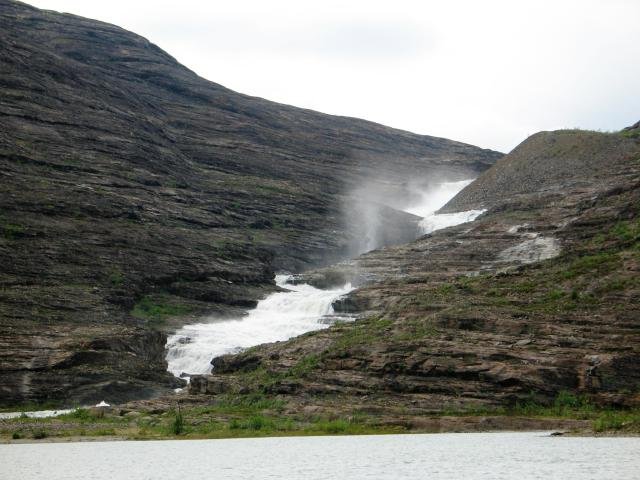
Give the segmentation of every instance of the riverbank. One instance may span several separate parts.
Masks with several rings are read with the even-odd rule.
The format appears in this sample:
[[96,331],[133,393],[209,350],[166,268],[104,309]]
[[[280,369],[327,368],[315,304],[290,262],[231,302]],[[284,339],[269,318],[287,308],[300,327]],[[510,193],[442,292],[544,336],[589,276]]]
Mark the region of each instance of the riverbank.
[[390,408],[384,412],[362,409],[346,412],[340,408],[340,399],[336,398],[313,405],[302,405],[283,396],[255,395],[218,395],[206,404],[201,403],[202,398],[185,395],[103,409],[96,408],[80,409],[56,417],[44,418],[24,417],[0,420],[0,439],[1,443],[45,441],[139,440],[238,438],[259,437],[425,433],[515,431],[553,431],[568,435],[597,436],[640,436],[640,409],[616,410],[599,408],[582,399],[566,394],[559,395],[553,405],[520,404],[508,409],[465,411],[444,411],[421,415],[403,414]]

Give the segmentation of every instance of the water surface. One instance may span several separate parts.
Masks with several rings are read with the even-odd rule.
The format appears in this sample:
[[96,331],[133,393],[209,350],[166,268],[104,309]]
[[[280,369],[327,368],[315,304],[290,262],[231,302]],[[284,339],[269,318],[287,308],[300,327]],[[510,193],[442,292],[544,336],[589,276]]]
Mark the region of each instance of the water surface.
[[279,438],[183,441],[25,444],[0,445],[0,479],[90,480],[94,479],[117,480],[210,479],[365,480],[429,479],[474,480],[486,479],[551,480],[638,480],[640,470],[640,438],[589,438],[549,437],[547,433],[477,433],[473,434],[449,434]]

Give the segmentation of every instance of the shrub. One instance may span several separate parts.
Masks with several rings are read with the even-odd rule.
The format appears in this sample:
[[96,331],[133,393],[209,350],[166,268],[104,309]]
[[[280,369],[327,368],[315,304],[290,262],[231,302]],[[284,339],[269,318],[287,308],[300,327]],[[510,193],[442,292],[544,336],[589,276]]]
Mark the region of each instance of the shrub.
[[122,286],[124,283],[124,277],[123,273],[118,270],[113,270],[109,273],[108,277],[108,281],[114,286]]
[[181,411],[179,407],[178,407],[173,420],[171,424],[171,430],[174,435],[179,435],[183,433],[185,427],[184,418]]
[[67,414],[61,416],[61,417],[71,419],[79,420],[83,422],[95,420],[95,416],[92,412],[85,408],[78,408]]
[[229,429],[234,430],[251,430],[255,431],[264,430],[270,430],[276,428],[276,425],[273,420],[260,415],[255,415],[250,417],[244,421],[240,421],[236,419],[231,420],[229,424]]
[[34,431],[33,430],[32,437],[34,439],[43,439],[47,437],[48,436],[47,432],[43,429],[39,429]]
[[624,425],[624,420],[622,416],[614,412],[606,412],[594,421],[593,427],[595,431],[600,432],[608,430],[617,430],[621,429]]

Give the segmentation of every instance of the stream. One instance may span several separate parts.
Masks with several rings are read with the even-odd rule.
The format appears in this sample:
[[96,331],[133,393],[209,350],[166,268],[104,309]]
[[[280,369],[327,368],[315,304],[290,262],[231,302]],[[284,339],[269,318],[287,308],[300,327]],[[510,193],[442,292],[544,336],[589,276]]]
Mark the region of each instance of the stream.
[[[168,370],[176,376],[186,378],[192,375],[211,373],[211,359],[221,355],[238,352],[259,344],[286,340],[310,331],[326,328],[339,320],[352,320],[348,317],[335,317],[332,305],[338,298],[349,293],[353,289],[349,283],[339,288],[322,290],[307,284],[292,285],[287,283],[288,275],[276,275],[276,285],[288,290],[271,294],[259,302],[246,316],[230,319],[204,318],[201,323],[184,326],[167,339],[167,354]],[[436,214],[438,210],[473,180],[443,182],[422,193],[416,203],[407,207],[405,211],[424,218],[419,224],[423,234],[474,220],[485,210],[474,210],[449,214]]]

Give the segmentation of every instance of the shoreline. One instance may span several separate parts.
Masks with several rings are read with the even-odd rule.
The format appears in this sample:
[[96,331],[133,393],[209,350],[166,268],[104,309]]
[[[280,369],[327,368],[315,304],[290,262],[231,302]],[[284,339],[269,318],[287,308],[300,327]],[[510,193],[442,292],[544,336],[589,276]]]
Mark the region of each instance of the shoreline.
[[[461,415],[457,416],[443,415],[406,419],[404,424],[399,421],[375,425],[363,425],[357,429],[328,429],[322,430],[309,426],[303,429],[277,430],[236,430],[230,429],[201,433],[192,431],[176,434],[165,432],[153,432],[142,429],[132,429],[130,425],[121,425],[121,433],[114,429],[103,430],[104,434],[66,433],[58,428],[62,422],[55,422],[57,417],[49,418],[47,432],[43,438],[23,437],[13,438],[7,433],[9,425],[24,431],[43,431],[46,427],[32,419],[26,424],[23,419],[0,420],[0,445],[59,443],[70,443],[128,441],[205,440],[215,440],[257,438],[325,436],[405,435],[430,434],[539,432],[549,437],[554,436],[607,438],[640,437],[640,431],[610,429],[601,431],[596,431],[591,420],[582,419],[552,418],[500,415],[485,416]],[[74,424],[64,423],[65,426],[83,427],[89,429],[98,425],[110,425],[107,418],[100,422],[92,423],[78,422]]]

